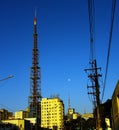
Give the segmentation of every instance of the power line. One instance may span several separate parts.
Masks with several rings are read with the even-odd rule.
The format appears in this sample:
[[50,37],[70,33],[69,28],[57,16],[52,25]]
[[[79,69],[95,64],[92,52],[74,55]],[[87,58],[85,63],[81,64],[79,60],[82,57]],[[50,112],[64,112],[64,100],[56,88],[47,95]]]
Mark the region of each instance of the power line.
[[16,110],[3,104],[0,104],[1,109],[6,109],[12,111],[10,112],[14,112]]
[[111,19],[110,32],[108,46],[108,51],[107,56],[106,69],[104,80],[104,84],[102,94],[102,99],[103,101],[104,93],[106,85],[107,76],[109,63],[110,58],[110,54],[112,39],[113,28],[114,22],[115,11],[116,5],[116,0],[112,0],[112,10]]
[[89,27],[90,31],[90,60],[92,61],[94,58],[94,48],[95,34],[95,27],[94,29],[95,25],[95,11],[94,4],[94,0],[88,0],[88,6],[89,20],[89,25],[90,29]]

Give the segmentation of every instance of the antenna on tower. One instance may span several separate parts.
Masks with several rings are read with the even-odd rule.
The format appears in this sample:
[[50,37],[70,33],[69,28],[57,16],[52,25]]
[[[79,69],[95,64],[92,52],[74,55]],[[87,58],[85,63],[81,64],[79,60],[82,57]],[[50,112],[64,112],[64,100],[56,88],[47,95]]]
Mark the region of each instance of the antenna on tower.
[[70,108],[71,107],[70,102],[70,97],[69,95],[68,102],[68,108]]
[[36,9],[35,7],[34,19],[34,25],[36,25],[36,20],[37,22],[36,17]]
[[36,6],[35,8],[35,19],[36,17]]

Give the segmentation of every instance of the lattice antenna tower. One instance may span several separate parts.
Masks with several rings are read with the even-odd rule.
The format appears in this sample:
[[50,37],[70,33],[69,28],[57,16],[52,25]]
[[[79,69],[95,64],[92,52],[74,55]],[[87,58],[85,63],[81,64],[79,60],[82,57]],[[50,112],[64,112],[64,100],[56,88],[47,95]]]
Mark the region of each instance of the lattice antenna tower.
[[30,78],[30,89],[29,104],[29,117],[36,117],[40,118],[41,117],[40,113],[40,109],[41,95],[41,70],[39,66],[39,59],[38,61],[39,57],[38,43],[37,36],[38,38],[37,29],[37,22],[36,15],[36,11],[35,9],[34,25],[34,33],[33,35],[34,41],[32,53],[33,54],[32,61],[31,71]]

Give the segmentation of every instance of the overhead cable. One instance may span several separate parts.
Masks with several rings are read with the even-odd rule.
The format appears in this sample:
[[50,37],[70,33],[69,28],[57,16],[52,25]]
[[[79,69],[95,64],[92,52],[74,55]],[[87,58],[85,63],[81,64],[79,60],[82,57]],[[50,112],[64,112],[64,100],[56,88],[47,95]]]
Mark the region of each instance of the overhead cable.
[[95,13],[94,4],[94,0],[88,0],[88,8],[89,18],[89,22],[90,36],[90,56],[91,60],[90,58],[91,62],[92,62],[94,58],[94,47],[95,33],[95,28],[94,30],[95,24],[95,15],[94,11]]
[[116,5],[116,0],[112,0],[112,7],[111,18],[110,31],[108,45],[108,51],[107,56],[106,69],[104,80],[104,84],[102,94],[102,99],[103,101],[104,93],[106,85],[107,76],[109,63],[110,58],[110,54],[112,39],[113,28],[114,22],[115,11]]

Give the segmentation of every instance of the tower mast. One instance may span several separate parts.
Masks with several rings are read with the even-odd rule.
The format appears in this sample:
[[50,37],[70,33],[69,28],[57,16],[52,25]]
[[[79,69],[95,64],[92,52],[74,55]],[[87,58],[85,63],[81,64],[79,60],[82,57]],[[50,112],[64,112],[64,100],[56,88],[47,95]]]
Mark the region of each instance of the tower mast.
[[39,53],[38,47],[37,36],[38,38],[37,29],[37,21],[36,16],[36,12],[35,10],[34,25],[34,33],[33,35],[34,41],[32,53],[33,54],[32,59],[32,64],[31,68],[30,81],[31,85],[30,83],[30,89],[29,104],[29,117],[34,117],[39,118],[41,117],[40,113],[40,109],[41,95],[41,71],[39,66],[39,62],[38,57],[39,59],[38,55],[39,57],[38,51]]

